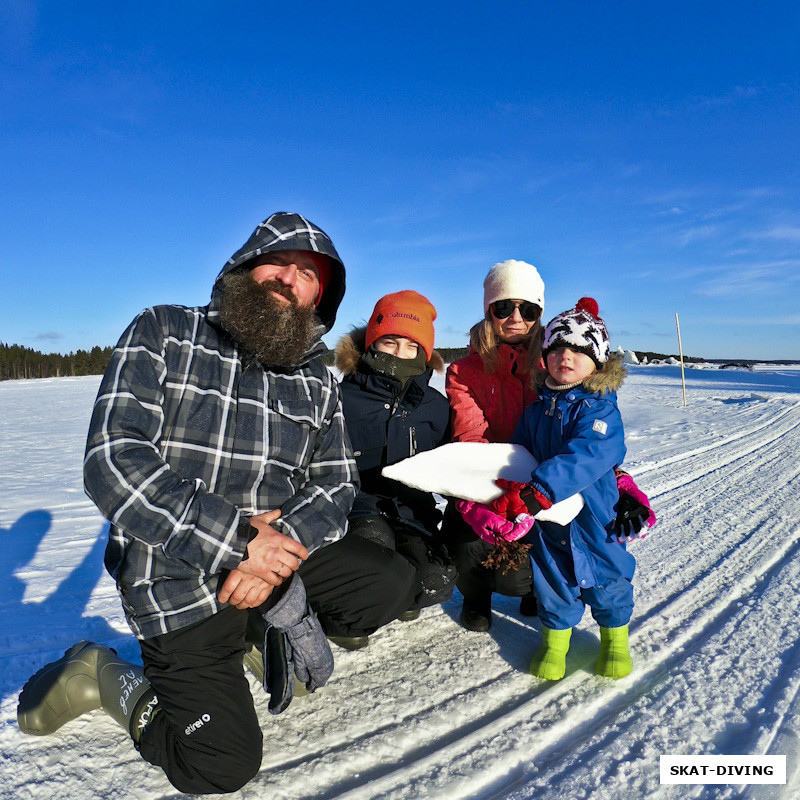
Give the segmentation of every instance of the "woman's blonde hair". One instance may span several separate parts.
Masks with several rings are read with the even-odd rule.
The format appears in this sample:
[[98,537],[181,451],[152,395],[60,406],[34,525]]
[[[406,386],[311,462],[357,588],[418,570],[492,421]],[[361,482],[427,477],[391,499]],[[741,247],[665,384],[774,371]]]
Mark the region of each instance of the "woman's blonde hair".
[[[490,310],[487,310],[485,317],[470,329],[470,347],[479,354],[484,366],[485,373],[489,374],[495,371],[498,365],[498,348],[502,341],[495,331]],[[541,348],[543,336],[543,329],[540,319],[535,322],[530,331],[520,342],[524,346],[525,356],[522,362],[523,370],[530,375],[532,380],[539,369],[541,360]]]

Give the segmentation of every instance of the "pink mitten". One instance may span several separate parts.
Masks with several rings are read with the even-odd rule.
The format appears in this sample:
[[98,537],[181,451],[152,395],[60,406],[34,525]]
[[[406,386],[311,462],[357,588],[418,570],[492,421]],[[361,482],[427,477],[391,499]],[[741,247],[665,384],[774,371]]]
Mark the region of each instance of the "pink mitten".
[[532,515],[526,514],[518,516],[515,522],[510,521],[499,515],[486,505],[471,501],[459,500],[456,505],[458,511],[479,537],[491,544],[495,545],[500,540],[511,542],[523,537],[529,532],[535,521]]

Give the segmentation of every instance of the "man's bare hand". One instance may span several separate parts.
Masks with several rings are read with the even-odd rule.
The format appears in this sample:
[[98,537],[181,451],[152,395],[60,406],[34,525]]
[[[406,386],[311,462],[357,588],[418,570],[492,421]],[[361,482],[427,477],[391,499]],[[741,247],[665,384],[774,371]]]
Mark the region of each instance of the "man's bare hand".
[[234,569],[229,574],[219,591],[218,595],[220,602],[227,603],[240,609],[256,608],[262,605],[267,599],[273,588],[273,585],[253,575],[249,575],[238,569]]
[[309,555],[307,549],[294,539],[281,533],[272,527],[271,523],[280,517],[280,510],[274,510],[250,518],[250,524],[260,532],[248,545],[248,558],[240,563],[238,571],[255,576],[274,586],[279,585],[295,571]]

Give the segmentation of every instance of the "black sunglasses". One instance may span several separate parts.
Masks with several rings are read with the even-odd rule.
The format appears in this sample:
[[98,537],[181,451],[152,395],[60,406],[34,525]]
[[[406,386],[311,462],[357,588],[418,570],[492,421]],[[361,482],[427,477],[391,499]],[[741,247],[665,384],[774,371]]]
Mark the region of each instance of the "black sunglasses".
[[501,300],[493,303],[490,308],[492,314],[496,319],[501,320],[506,319],[514,313],[515,308],[519,309],[522,319],[527,322],[532,322],[538,320],[541,314],[541,308],[536,304],[528,301],[516,302],[512,300]]

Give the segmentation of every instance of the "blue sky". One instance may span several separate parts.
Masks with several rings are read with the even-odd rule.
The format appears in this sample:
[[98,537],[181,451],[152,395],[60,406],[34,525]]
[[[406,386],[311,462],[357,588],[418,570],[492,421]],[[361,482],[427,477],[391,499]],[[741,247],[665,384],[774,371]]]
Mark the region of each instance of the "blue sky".
[[596,297],[616,347],[676,353],[675,312],[679,313],[685,354],[716,358],[800,358],[800,5],[795,2],[504,2],[273,2],[4,0],[0,9],[0,267],[3,290],[0,341],[60,352],[113,343],[138,310],[157,303],[205,304],[216,273],[261,219],[277,209],[303,213],[330,233],[348,269],[348,290],[328,345],[352,325],[363,323],[380,295],[410,287],[427,295],[438,308],[437,345],[459,347],[482,312],[482,279],[492,263],[514,257],[537,265],[545,281],[547,319],[587,294]]

